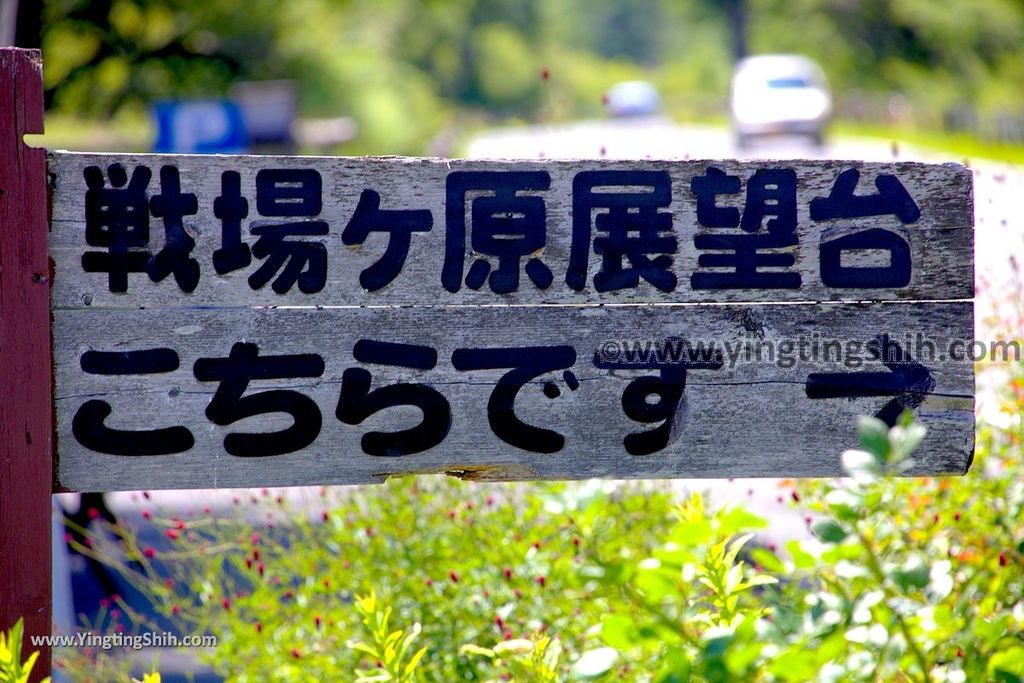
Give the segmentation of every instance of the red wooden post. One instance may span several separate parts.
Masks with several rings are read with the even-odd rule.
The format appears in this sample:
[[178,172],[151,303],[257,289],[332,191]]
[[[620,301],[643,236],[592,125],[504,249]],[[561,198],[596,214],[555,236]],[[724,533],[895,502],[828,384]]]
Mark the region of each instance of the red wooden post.
[[26,147],[23,134],[43,132],[42,58],[39,51],[5,48],[0,49],[0,628],[10,628],[20,616],[25,618],[25,651],[42,650],[32,680],[38,680],[50,672],[50,649],[32,647],[30,636],[51,634],[51,582],[52,400],[52,359],[49,306],[50,272],[47,251],[48,218],[45,151]]

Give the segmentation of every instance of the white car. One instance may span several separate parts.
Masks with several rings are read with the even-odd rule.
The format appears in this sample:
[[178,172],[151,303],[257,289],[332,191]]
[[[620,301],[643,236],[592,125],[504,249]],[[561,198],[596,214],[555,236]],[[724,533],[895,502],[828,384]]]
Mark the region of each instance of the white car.
[[809,137],[815,144],[822,145],[824,131],[832,112],[832,99],[826,78],[821,68],[813,60],[797,55],[760,55],[743,59],[737,65],[733,74],[730,98],[731,118],[739,147],[745,147],[753,138],[776,135],[797,135]]

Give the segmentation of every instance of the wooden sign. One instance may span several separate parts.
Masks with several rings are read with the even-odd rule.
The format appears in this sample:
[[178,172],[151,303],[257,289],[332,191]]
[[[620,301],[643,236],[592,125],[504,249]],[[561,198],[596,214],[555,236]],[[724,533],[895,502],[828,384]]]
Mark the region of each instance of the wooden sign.
[[841,445],[855,443],[856,416],[874,413],[891,423],[909,409],[930,428],[913,473],[966,472],[973,452],[973,232],[971,174],[961,166],[820,161],[780,162],[474,162],[439,160],[50,154],[52,197],[53,318],[59,484],[70,489],[190,488],[375,482],[398,474],[440,472],[478,479],[535,479],[839,475]]
[[[398,158],[218,157],[44,153],[24,146],[23,135],[43,130],[40,52],[0,47],[0,532],[0,630],[24,616],[29,637],[50,633],[50,491],[357,483],[408,473],[437,472],[477,479],[619,477],[825,476],[841,473],[837,451],[854,440],[854,417],[868,412],[890,423],[909,409],[929,428],[912,473],[963,474],[973,455],[973,230],[971,174],[962,166],[818,161],[475,162]],[[49,650],[43,645],[36,679],[49,674]]]
[[437,159],[49,154],[53,198],[50,252],[60,277],[54,282],[53,305],[58,308],[292,305],[307,306],[392,305],[508,305],[624,303],[689,303],[973,299],[973,205],[971,173],[962,166],[824,161],[741,163],[735,161],[631,162],[475,162]]

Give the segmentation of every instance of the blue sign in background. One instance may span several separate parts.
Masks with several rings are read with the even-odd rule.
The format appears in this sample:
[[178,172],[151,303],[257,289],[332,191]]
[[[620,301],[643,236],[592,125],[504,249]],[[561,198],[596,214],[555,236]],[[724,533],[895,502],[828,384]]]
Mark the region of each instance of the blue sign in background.
[[157,126],[157,136],[153,151],[159,153],[246,153],[249,147],[249,136],[246,129],[241,109],[235,103],[228,100],[175,100],[154,103],[153,111]]

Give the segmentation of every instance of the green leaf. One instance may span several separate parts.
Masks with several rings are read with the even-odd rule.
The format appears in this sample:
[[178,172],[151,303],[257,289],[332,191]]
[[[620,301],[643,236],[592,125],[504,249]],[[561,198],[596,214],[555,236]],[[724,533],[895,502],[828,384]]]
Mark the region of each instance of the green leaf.
[[918,558],[915,557],[910,559],[902,566],[897,568],[891,572],[891,576],[894,581],[902,590],[906,591],[912,588],[922,589],[928,585],[930,577],[930,567]]
[[383,658],[376,648],[361,642],[350,643],[347,646],[350,648],[364,653],[375,659],[381,659]]
[[804,550],[798,540],[792,540],[786,543],[786,548],[790,555],[796,567],[802,569],[810,569],[816,566],[817,562],[814,556]]
[[764,548],[753,548],[750,552],[751,559],[762,567],[767,571],[774,573],[782,573],[786,570],[783,562],[772,552]]
[[661,658],[662,665],[654,677],[654,683],[691,683],[692,663],[684,650],[677,648],[669,648]]
[[829,491],[825,497],[825,502],[834,516],[843,521],[853,521],[859,518],[863,501],[861,496],[849,490],[840,488]]
[[858,433],[860,443],[865,450],[875,456],[880,462],[884,462],[888,459],[890,452],[889,429],[885,422],[877,418],[869,416],[861,416],[858,422]]
[[620,614],[613,614],[603,617],[601,628],[601,635],[604,642],[611,647],[621,650],[628,650],[640,644],[641,634],[633,619],[628,616]]
[[411,677],[412,673],[414,672],[425,655],[428,647],[424,646],[411,657],[405,668],[405,677]]
[[841,543],[849,533],[834,521],[828,518],[824,518],[815,521],[811,526],[812,533],[825,543]]
[[589,680],[602,676],[612,669],[619,657],[618,652],[609,646],[585,652],[573,666],[573,677]]
[[729,546],[728,552],[724,555],[724,564],[727,566],[732,566],[735,562],[738,555],[743,546],[753,538],[755,534],[744,534],[733,541]]
[[798,644],[774,658],[769,668],[770,673],[780,680],[787,681],[809,681],[815,679],[819,668],[815,650],[807,648],[802,644]]
[[461,646],[459,650],[459,654],[468,655],[483,656],[492,659],[496,658],[496,653],[491,649],[482,647],[475,644],[469,643]]
[[494,646],[493,651],[498,656],[529,654],[534,650],[534,643],[526,639],[514,639],[501,642]]
[[911,455],[918,447],[926,434],[927,430],[924,426],[918,423],[914,423],[906,426],[898,426],[893,428],[890,432],[890,441],[894,454],[894,459],[902,459]]
[[1024,647],[1014,646],[993,655],[988,662],[988,670],[990,674],[995,674],[999,682],[1021,681],[1024,676]]
[[842,452],[840,458],[844,471],[850,476],[861,482],[870,481],[876,478],[881,472],[881,460],[875,455],[864,450],[850,449]]
[[719,527],[719,534],[725,536],[729,536],[739,532],[751,529],[759,529],[766,528],[768,524],[764,518],[741,507],[732,507],[720,512],[717,516]]

